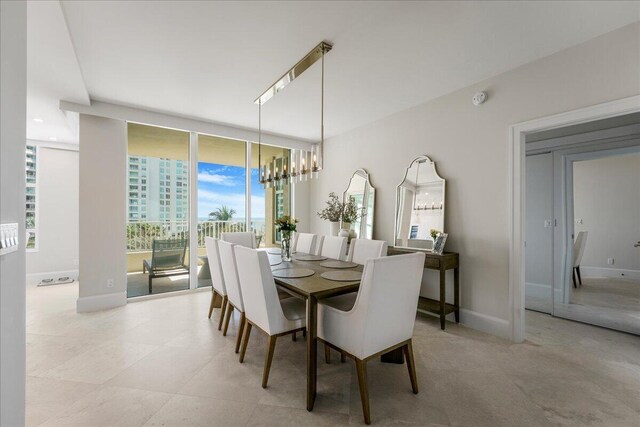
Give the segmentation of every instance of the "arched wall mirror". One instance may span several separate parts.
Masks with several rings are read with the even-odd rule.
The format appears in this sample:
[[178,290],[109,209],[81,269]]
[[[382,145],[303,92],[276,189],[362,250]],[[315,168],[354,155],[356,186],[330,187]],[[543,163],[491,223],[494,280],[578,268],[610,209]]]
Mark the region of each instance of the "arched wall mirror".
[[435,163],[427,156],[422,155],[413,160],[407,169],[403,181],[397,186],[396,199],[395,222],[395,246],[424,249],[433,249],[433,241],[430,231],[434,229],[444,233],[445,203],[445,180],[438,175]]
[[360,217],[351,227],[355,230],[358,238],[363,238],[372,239],[374,215],[375,195],[375,188],[371,185],[368,173],[363,169],[358,169],[353,174],[347,188],[343,193],[343,202],[347,202],[350,197],[354,197],[358,206],[358,210],[360,213]]

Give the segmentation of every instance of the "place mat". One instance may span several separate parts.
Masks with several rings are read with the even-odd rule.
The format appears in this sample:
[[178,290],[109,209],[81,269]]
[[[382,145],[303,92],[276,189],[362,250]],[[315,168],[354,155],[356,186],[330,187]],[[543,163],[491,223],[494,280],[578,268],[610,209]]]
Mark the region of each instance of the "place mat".
[[328,271],[321,274],[323,278],[334,281],[343,281],[347,282],[354,281],[360,281],[362,276],[362,272],[349,270],[344,271]]
[[319,256],[321,255],[303,254],[299,254],[301,255],[297,255],[293,258],[296,260],[305,261],[322,261],[328,259],[327,257]]
[[282,261],[281,259],[277,259],[269,257],[269,262],[271,267],[272,266],[278,265],[282,263]]
[[272,272],[274,277],[283,278],[301,278],[311,276],[315,273],[313,270],[301,268],[283,268],[277,269]]
[[318,265],[320,265],[324,267],[338,269],[343,269],[356,267],[358,264],[351,262],[342,261],[336,260],[330,260],[322,262]]
[[267,253],[273,255],[281,255],[281,249],[277,248],[273,249],[270,249],[266,250]]

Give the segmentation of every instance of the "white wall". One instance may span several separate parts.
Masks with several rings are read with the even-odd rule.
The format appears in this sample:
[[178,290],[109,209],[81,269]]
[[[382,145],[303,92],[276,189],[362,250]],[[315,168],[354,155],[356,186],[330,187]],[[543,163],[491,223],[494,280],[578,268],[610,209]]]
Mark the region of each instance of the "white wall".
[[[576,223],[574,230],[576,234],[580,231],[589,231],[587,243],[581,264],[581,270],[586,275],[591,271],[590,267],[620,270],[634,270],[640,273],[640,249],[632,246],[640,240],[640,155],[621,156],[574,162],[573,176],[574,192],[574,219],[582,220],[582,224]],[[607,265],[607,258],[614,258],[614,265]]]
[[[126,123],[122,121],[80,114],[79,196],[79,217],[80,281],[77,308],[79,312],[90,311],[126,304],[126,273],[127,267],[126,250],[126,200],[125,196],[127,140]],[[107,287],[107,280],[113,280],[113,287]]]
[[78,271],[79,219],[78,195],[79,189],[78,173],[79,167],[79,155],[77,147],[55,148],[35,142],[29,140],[29,144],[37,144],[37,216],[36,220],[38,225],[37,233],[38,249],[27,253],[26,258],[27,284],[37,284],[41,280],[47,278],[57,278],[63,275],[76,276]]
[[[26,111],[26,51],[27,47],[26,24],[26,2],[1,2],[0,3],[0,205],[0,223],[19,223],[20,236],[25,236],[25,169]],[[0,256],[0,426],[24,426],[25,418],[25,242],[22,237],[18,251]]]
[[[449,234],[447,250],[460,252],[462,319],[467,325],[505,336],[510,336],[509,318],[508,261],[509,254],[508,161],[508,128],[513,124],[630,96],[640,93],[640,24],[636,23],[466,88],[330,139],[325,144],[324,170],[319,181],[312,184],[311,211],[312,231],[325,233],[328,226],[313,214],[320,209],[328,193],[342,191],[355,169],[364,167],[370,174],[376,193],[374,238],[392,242],[395,201],[395,186],[401,181],[406,167],[418,154],[428,154],[437,164],[439,173],[447,180],[447,205],[445,229]],[[490,99],[480,107],[473,107],[471,96],[478,90],[487,90]],[[434,274],[426,274],[423,294],[434,294],[437,284]]]

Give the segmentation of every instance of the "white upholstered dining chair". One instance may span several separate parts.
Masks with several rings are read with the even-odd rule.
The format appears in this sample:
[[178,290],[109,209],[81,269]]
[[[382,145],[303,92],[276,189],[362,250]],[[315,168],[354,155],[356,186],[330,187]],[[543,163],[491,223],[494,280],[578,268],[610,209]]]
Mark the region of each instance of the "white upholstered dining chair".
[[324,236],[320,250],[319,255],[330,258],[339,260],[343,260],[346,256],[347,238],[345,237],[329,236]]
[[317,236],[315,234],[307,233],[296,233],[297,237],[296,244],[293,251],[310,254],[314,254],[315,249],[316,245]]
[[208,317],[211,318],[216,299],[221,298],[221,311],[218,329],[221,330],[228,299],[220,258],[218,244],[220,240],[207,236],[205,239],[205,244],[208,262],[210,270],[212,283],[212,293]]
[[243,267],[237,270],[243,297],[245,309],[245,324],[239,359],[242,364],[244,360],[251,331],[254,325],[268,336],[262,387],[266,388],[277,337],[304,330],[306,323],[306,306],[305,301],[295,298],[279,299],[269,262],[267,253],[242,247],[236,245],[235,250],[237,264]]
[[221,235],[221,239],[227,242],[239,245],[250,248],[256,248],[256,243],[255,234],[252,232],[223,232]]
[[237,334],[235,352],[238,353],[240,348],[242,332],[244,327],[245,311],[242,294],[238,277],[238,270],[235,257],[235,248],[237,245],[224,241],[218,241],[219,252],[228,298],[223,330],[223,336],[226,336],[230,319],[235,308],[240,314],[240,321]]
[[348,261],[363,265],[369,259],[383,257],[387,255],[387,242],[385,241],[365,239],[352,239],[350,245],[347,260]]
[[365,423],[370,424],[370,413],[367,380],[367,360],[396,349],[402,348],[406,361],[413,392],[419,393],[412,346],[412,338],[424,264],[425,254],[421,253],[411,254],[369,259],[365,264],[360,287],[352,307],[337,307],[342,300],[331,298],[320,301],[318,307],[318,339],[355,360]]

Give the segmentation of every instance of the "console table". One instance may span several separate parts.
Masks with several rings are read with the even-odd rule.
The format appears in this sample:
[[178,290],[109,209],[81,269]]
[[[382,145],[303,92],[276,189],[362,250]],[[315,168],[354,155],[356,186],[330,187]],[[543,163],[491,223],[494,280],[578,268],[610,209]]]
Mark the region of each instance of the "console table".
[[[426,254],[424,266],[427,269],[439,270],[440,295],[438,300],[422,297],[419,298],[418,309],[438,314],[440,317],[441,330],[445,330],[445,316],[451,313],[455,313],[455,321],[459,324],[459,313],[460,309],[459,296],[459,254],[454,252],[446,252],[441,255],[438,255],[426,250],[410,248],[388,247],[388,255],[397,255],[416,252],[421,252]],[[450,269],[454,269],[454,303],[450,304],[446,302],[446,271]]]

